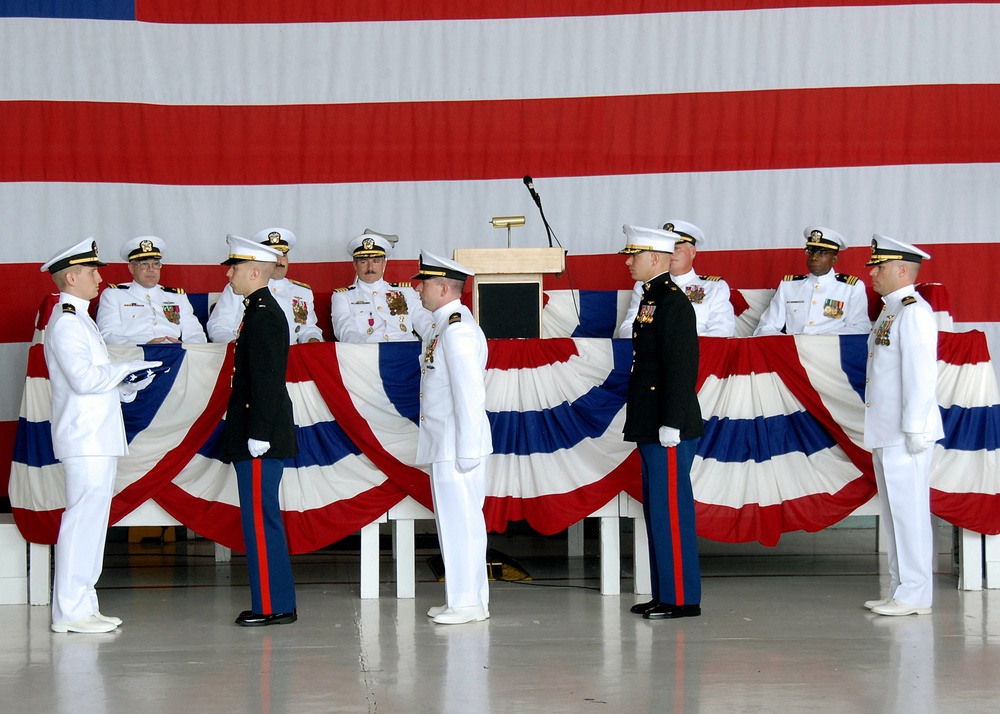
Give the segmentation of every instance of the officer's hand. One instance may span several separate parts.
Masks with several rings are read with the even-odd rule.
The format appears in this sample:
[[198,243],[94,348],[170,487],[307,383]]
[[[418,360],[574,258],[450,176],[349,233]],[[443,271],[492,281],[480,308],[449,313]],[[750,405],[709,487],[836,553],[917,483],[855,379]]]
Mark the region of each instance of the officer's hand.
[[661,445],[666,448],[675,447],[680,443],[680,433],[679,429],[667,426],[660,426],[658,432],[658,438]]
[[905,442],[906,448],[909,454],[914,455],[922,453],[928,449],[929,445],[925,436],[923,433],[906,433],[905,438]]
[[150,375],[141,380],[133,383],[124,382],[119,385],[119,393],[123,396],[128,396],[133,395],[149,386],[153,380],[155,375]]
[[270,449],[270,443],[267,441],[263,441],[249,438],[247,444],[249,452],[253,458],[258,458]]
[[456,470],[460,473],[467,473],[479,466],[481,459],[479,458],[464,458],[460,457],[456,459]]

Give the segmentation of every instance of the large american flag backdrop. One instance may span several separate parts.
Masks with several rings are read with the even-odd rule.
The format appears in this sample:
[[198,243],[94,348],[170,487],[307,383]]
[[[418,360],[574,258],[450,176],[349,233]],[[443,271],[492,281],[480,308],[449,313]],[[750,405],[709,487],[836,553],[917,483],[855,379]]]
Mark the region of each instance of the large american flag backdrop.
[[[312,0],[6,0],[0,4],[0,210],[6,235],[0,277],[7,289],[0,324],[0,487],[13,451],[34,314],[52,282],[36,268],[59,248],[93,234],[107,259],[131,236],[152,233],[170,246],[162,282],[200,293],[222,289],[225,233],[251,234],[264,226],[285,225],[298,234],[291,275],[324,291],[349,283],[346,242],[366,226],[402,236],[387,273],[391,280],[410,276],[420,247],[448,255],[454,247],[503,247],[508,237],[488,224],[492,215],[527,215],[527,226],[513,231],[514,246],[542,245],[546,234],[520,178],[533,175],[550,223],[568,254],[566,274],[546,279],[547,289],[629,288],[618,250],[623,222],[653,225],[672,215],[696,222],[709,238],[698,259],[699,272],[723,275],[738,288],[772,288],[785,273],[802,271],[801,229],[816,222],[836,227],[856,246],[843,254],[837,269],[861,275],[867,241],[875,230],[920,244],[935,256],[920,278],[949,285],[952,313],[960,326],[1000,323],[1000,302],[988,298],[1000,182],[1000,9],[997,5],[849,0],[602,0],[331,2]],[[109,282],[129,279],[120,263],[103,271]]]

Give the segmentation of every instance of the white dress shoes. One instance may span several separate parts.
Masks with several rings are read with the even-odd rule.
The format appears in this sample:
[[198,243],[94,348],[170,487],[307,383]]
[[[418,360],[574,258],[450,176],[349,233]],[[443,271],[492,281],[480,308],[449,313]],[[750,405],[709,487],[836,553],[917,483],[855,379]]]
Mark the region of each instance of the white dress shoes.
[[95,615],[93,615],[87,618],[78,620],[53,622],[51,625],[51,630],[56,633],[65,633],[69,632],[82,633],[105,633],[110,632],[116,629],[116,625],[111,622],[101,619]]
[[871,608],[872,612],[879,615],[890,616],[923,615],[931,614],[933,608],[929,607],[920,607],[912,605],[893,599],[882,605],[877,605]]
[[437,624],[462,624],[470,622],[474,622],[483,621],[489,618],[489,612],[487,607],[482,605],[477,606],[457,608],[448,608],[433,617],[432,621]]
[[439,615],[447,610],[449,606],[445,605],[435,606],[431,607],[427,612],[427,617],[433,618]]
[[106,616],[99,612],[94,615],[99,619],[112,624],[117,627],[122,625],[122,621],[120,618],[113,616]]
[[887,604],[891,602],[892,598],[883,598],[881,599],[873,600],[869,600],[864,602],[864,607],[870,610],[874,609],[873,608]]

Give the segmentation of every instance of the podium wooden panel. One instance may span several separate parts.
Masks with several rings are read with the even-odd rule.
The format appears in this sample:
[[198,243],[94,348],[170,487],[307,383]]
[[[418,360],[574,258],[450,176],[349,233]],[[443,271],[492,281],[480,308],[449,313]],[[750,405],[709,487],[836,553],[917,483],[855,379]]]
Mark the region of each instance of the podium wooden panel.
[[476,273],[473,282],[473,313],[488,338],[536,338],[541,336],[542,304],[542,279],[544,274],[562,273],[565,269],[565,251],[561,248],[502,248],[474,249],[455,249],[453,259]]

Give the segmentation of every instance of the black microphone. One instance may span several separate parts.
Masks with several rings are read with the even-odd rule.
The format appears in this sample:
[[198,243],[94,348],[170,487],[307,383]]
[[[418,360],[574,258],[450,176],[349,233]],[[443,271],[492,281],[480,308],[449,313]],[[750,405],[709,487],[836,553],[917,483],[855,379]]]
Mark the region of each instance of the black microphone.
[[539,195],[536,192],[534,188],[532,179],[530,175],[525,175],[523,181],[527,188],[534,201],[539,208],[541,208],[541,204]]

